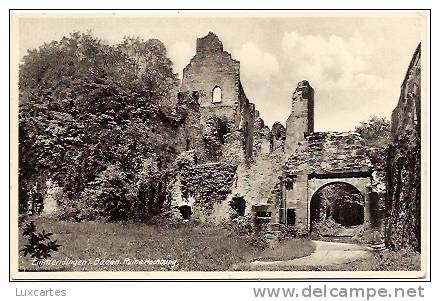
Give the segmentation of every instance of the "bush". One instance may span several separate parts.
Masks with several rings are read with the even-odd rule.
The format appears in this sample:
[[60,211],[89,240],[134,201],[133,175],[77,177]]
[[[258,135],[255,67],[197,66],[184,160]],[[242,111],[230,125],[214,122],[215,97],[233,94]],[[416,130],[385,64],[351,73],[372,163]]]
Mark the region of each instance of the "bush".
[[95,181],[90,182],[80,196],[79,201],[65,200],[63,203],[63,209],[59,216],[60,219],[77,221],[82,220],[92,220],[103,219],[107,221],[126,221],[145,222],[153,216],[159,215],[165,212],[168,205],[167,201],[168,197],[167,191],[168,175],[166,171],[161,171],[156,167],[152,166],[155,164],[154,160],[145,160],[144,165],[141,170],[135,170],[132,172],[127,172],[116,165],[110,165],[102,172],[98,176]]
[[289,238],[296,238],[299,236],[298,233],[297,228],[294,226],[282,224],[280,224],[279,227],[280,234],[279,234],[278,238],[280,241],[285,240]]
[[145,160],[141,171],[137,172],[134,177],[135,179],[132,183],[129,190],[130,192],[128,198],[131,204],[130,210],[128,218],[134,221],[144,222],[155,216],[161,215],[165,214],[170,205],[169,201],[170,197],[167,187],[169,183],[169,175],[167,170],[160,171],[156,161],[149,159],[151,160]]
[[82,206],[79,201],[74,201],[66,197],[64,197],[60,200],[59,201],[60,205],[60,209],[58,214],[57,217],[59,220],[66,221],[78,222],[82,220],[92,219],[94,219],[87,216],[92,214],[89,209],[86,213],[86,208],[83,204]]
[[384,253],[373,268],[373,270],[387,271],[392,270],[403,271],[420,270],[421,266],[421,261],[420,254],[408,248],[404,248],[396,252],[394,251],[385,251]]
[[269,244],[268,240],[264,232],[262,231],[255,231],[257,232],[253,232],[251,235],[247,236],[245,242],[249,245],[257,248],[258,249],[263,250],[267,248]]
[[332,270],[357,271],[421,271],[421,262],[420,253],[415,252],[408,248],[405,248],[398,251],[386,250],[382,252],[376,252],[375,256],[369,258],[348,263],[333,267]]
[[[174,72],[164,44],[156,39],[143,40],[139,38],[126,37],[119,43],[111,45],[90,34],[74,32],[59,40],[45,43],[36,49],[31,49],[22,59],[19,70],[19,193],[19,207],[21,213],[27,212],[29,202],[37,203],[42,199],[34,193],[44,193],[44,182],[49,178],[57,181],[62,187],[69,198],[77,200],[88,184],[110,165],[118,165],[127,170],[135,169],[141,159],[147,157],[152,153],[158,154],[164,164],[171,162],[176,154],[174,137],[183,120],[179,110],[170,95],[178,83],[178,78]],[[36,183],[40,183],[34,190]]]
[[231,236],[235,236],[240,237],[245,239],[246,244],[247,244],[261,250],[267,248],[268,244],[265,228],[258,227],[254,225],[252,216],[247,215],[243,217],[239,217],[228,222],[223,222],[223,227],[229,231]]
[[344,228],[341,224],[337,223],[333,218],[328,218],[323,221],[318,222],[314,221],[312,223],[312,236],[319,236],[317,237],[326,236],[335,236],[340,229]]
[[366,244],[379,244],[384,243],[384,240],[382,234],[377,230],[372,227],[370,223],[361,226],[355,235],[352,239],[354,242]]
[[129,183],[128,176],[122,169],[117,166],[111,165],[99,175],[95,181],[91,182],[81,196],[81,201],[86,219],[91,219],[104,218],[110,221],[126,220],[128,219],[131,207],[130,201],[128,197],[129,189],[128,191]]

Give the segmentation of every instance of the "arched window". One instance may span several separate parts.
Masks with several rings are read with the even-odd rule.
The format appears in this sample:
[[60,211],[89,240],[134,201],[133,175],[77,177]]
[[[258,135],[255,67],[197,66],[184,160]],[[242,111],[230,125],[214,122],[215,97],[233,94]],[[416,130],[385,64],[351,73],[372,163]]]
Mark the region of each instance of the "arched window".
[[222,92],[220,87],[217,86],[213,89],[212,94],[212,102],[214,103],[218,103],[222,101]]

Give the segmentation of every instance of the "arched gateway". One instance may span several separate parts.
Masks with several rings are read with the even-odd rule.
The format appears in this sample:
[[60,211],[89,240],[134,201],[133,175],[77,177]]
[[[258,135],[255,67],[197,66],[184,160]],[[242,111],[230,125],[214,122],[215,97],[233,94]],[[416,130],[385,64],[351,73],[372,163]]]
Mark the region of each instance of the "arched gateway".
[[[306,137],[306,141],[299,145],[293,155],[287,160],[283,171],[280,208],[279,213],[279,223],[294,225],[300,228],[311,230],[312,218],[320,220],[319,215],[330,213],[320,212],[326,210],[324,205],[316,209],[318,193],[325,188],[335,184],[346,185],[359,194],[359,200],[355,202],[340,202],[333,206],[333,214],[335,219],[344,224],[352,224],[369,222],[371,214],[370,197],[371,197],[372,165],[369,159],[364,140],[357,133],[351,132],[345,133],[326,132],[322,133],[313,133]],[[288,217],[295,216],[295,221]],[[348,215],[352,215],[352,221]]]

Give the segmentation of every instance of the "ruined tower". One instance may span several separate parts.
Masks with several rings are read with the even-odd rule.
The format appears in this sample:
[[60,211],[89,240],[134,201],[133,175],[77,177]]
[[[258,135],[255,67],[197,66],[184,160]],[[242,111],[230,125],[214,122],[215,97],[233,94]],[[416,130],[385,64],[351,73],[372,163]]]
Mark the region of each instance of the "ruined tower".
[[221,121],[226,132],[231,133],[238,131],[242,133],[243,143],[243,148],[247,157],[252,156],[253,136],[253,130],[255,118],[255,108],[254,104],[250,102],[246,96],[240,80],[240,62],[232,58],[231,54],[223,50],[223,45],[215,33],[209,32],[207,36],[197,39],[196,49],[196,53],[183,71],[183,77],[180,92],[183,93],[197,94],[200,107],[201,118],[200,123],[205,127],[207,123],[211,123],[213,118]]
[[285,151],[288,156],[296,150],[299,142],[304,140],[305,136],[314,131],[314,90],[310,85],[308,81],[304,80],[299,82],[292,96],[292,111],[286,122],[286,132]]
[[215,34],[211,32],[204,37],[197,39],[196,52],[188,65],[184,68],[181,91],[198,91],[200,95],[199,103],[202,108],[210,108],[210,112],[214,114],[220,114],[220,108],[225,111],[223,115],[229,115],[229,117],[234,114],[233,110],[238,104],[239,77],[240,63],[232,58],[230,54],[223,50],[223,44]]

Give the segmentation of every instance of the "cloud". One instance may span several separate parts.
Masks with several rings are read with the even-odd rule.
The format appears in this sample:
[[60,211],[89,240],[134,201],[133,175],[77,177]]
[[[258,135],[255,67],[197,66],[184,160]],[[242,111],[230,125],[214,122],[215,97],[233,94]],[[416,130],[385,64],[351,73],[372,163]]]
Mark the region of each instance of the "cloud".
[[169,48],[168,54],[173,63],[173,68],[174,72],[178,73],[180,78],[182,78],[183,68],[189,63],[191,58],[195,55],[195,50],[194,43],[189,43],[181,41],[173,43]]
[[271,54],[267,52],[262,51],[257,45],[251,42],[246,42],[248,43],[243,44],[241,48],[233,52],[234,56],[241,62],[241,75],[253,80],[257,81],[266,80],[279,72],[279,64],[276,58]]
[[247,96],[256,106],[267,124],[271,125],[276,119],[276,111],[273,110],[273,104],[270,100],[274,98],[273,90],[269,84],[271,80],[276,82],[276,76],[279,74],[280,66],[275,56],[268,52],[263,51],[259,46],[252,42],[247,42],[243,44],[239,48],[232,51],[232,56],[236,59],[240,61],[240,78],[245,90]]
[[[379,85],[371,84],[375,80],[380,80],[380,77],[369,73],[368,58],[373,50],[370,44],[366,43],[360,36],[356,34],[349,38],[344,38],[334,35],[327,36],[313,35],[302,35],[296,32],[285,33],[282,39],[282,48],[290,63],[294,64],[293,71],[298,80],[306,78],[313,82],[319,83],[320,89],[332,89],[339,88],[343,89],[355,86],[380,89]],[[361,86],[364,82],[368,86]]]
[[283,67],[287,74],[286,81],[297,82],[304,79],[309,81],[315,90],[315,130],[351,130],[358,122],[368,119],[371,114],[381,115],[389,110],[385,105],[389,103],[391,82],[376,69],[372,58],[378,55],[377,44],[370,42],[356,33],[350,37],[343,37],[335,35],[312,35],[290,32],[284,34],[281,42],[281,46],[286,63]]

